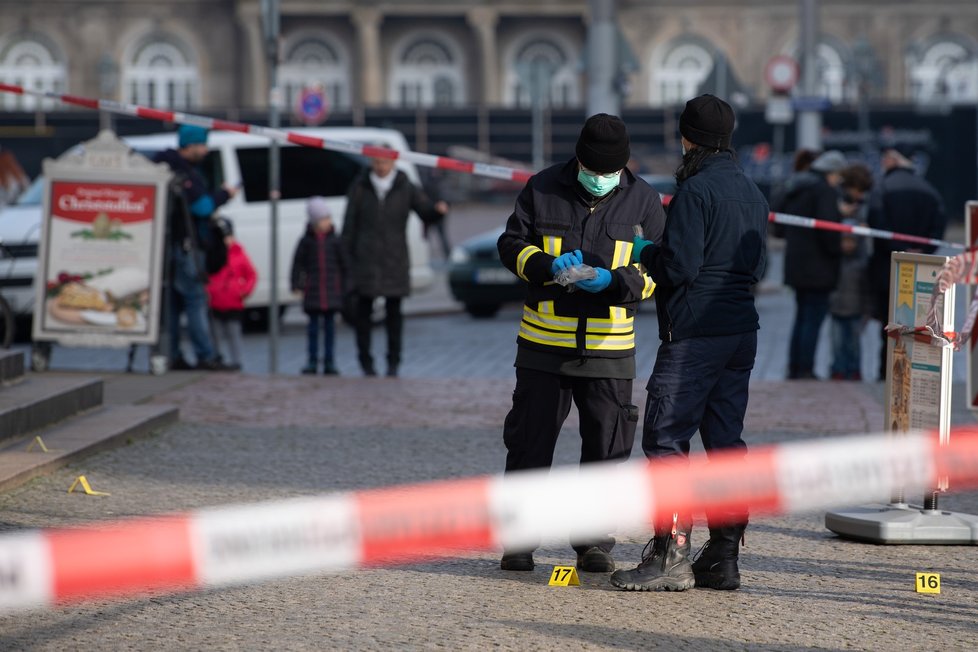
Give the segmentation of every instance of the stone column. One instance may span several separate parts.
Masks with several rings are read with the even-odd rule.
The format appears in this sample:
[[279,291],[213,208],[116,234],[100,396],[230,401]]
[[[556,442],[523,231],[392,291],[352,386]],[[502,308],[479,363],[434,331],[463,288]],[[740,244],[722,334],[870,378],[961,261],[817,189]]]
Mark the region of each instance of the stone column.
[[499,17],[498,10],[484,6],[470,8],[466,15],[467,21],[475,31],[480,45],[481,65],[483,84],[481,94],[481,101],[483,105],[498,105],[501,101],[498,75],[500,67],[497,52],[496,29]]
[[355,8],[351,14],[352,21],[358,31],[359,51],[362,85],[359,91],[359,103],[367,105],[378,105],[384,102],[384,94],[381,61],[380,34],[380,25],[382,18],[380,11],[372,7]]
[[243,45],[243,55],[245,59],[242,68],[247,72],[239,77],[242,87],[238,93],[238,100],[251,107],[266,107],[268,103],[268,68],[260,13],[258,9],[258,4],[246,5],[242,3],[237,6],[236,18],[245,41]]

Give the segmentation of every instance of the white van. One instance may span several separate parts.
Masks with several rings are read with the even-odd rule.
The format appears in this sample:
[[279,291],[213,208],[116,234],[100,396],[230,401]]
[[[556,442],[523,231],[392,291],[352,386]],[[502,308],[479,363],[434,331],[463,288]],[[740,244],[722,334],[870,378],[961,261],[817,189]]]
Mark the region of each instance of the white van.
[[[250,256],[259,274],[257,287],[246,303],[249,321],[259,326],[267,322],[271,283],[270,206],[268,199],[268,173],[269,139],[236,132],[211,131],[208,141],[210,152],[202,165],[202,171],[213,189],[225,184],[240,186],[238,193],[218,211],[232,220],[236,235]],[[294,249],[307,224],[305,206],[307,197],[318,195],[325,196],[332,210],[336,226],[341,232],[346,203],[346,193],[353,180],[368,164],[366,157],[280,143],[281,173],[278,219],[278,303],[283,306],[299,302],[290,290],[290,270]],[[17,314],[27,317],[32,314],[34,301],[33,278],[37,268],[37,245],[41,221],[43,178],[38,176],[17,202],[0,212],[0,288]],[[371,144],[401,151],[409,150],[406,138],[397,130],[373,128],[327,128],[291,129],[305,135],[361,144]],[[433,281],[429,250],[420,219],[415,215],[409,222],[407,238],[410,259],[411,288],[415,291],[428,287]],[[173,132],[121,138],[132,148],[149,157],[157,152],[177,146],[177,134]],[[399,160],[396,165],[416,184],[421,183],[415,164]]]
[[[200,168],[213,189],[225,184],[239,187],[238,193],[218,211],[233,221],[236,236],[250,256],[260,277],[255,290],[246,303],[246,307],[264,311],[266,319],[271,287],[271,256],[270,203],[268,199],[269,139],[236,132],[212,131],[207,142],[211,151]],[[280,143],[281,170],[278,209],[278,301],[282,306],[299,301],[290,291],[290,269],[295,246],[305,230],[307,222],[305,206],[308,197],[318,195],[325,197],[330,205],[337,230],[342,231],[347,192],[354,179],[368,164],[366,157],[340,152]],[[397,130],[374,128],[302,128],[293,130],[304,135],[354,143],[375,145],[401,151],[409,150],[406,138]],[[415,291],[428,287],[433,281],[429,250],[420,218],[414,215],[409,221],[407,237],[410,261],[411,288]],[[177,137],[175,132],[122,138],[133,149],[150,157],[156,152],[176,147]],[[396,165],[414,184],[420,184],[418,172],[413,163],[398,160]]]

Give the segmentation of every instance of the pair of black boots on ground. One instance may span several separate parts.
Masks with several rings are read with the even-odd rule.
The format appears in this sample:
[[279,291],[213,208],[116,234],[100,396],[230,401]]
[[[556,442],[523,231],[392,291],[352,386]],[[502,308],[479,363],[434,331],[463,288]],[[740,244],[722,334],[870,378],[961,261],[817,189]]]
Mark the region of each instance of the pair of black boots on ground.
[[[323,367],[323,375],[339,375],[339,372],[332,361],[325,361]],[[317,362],[313,360],[307,363],[301,370],[301,374],[314,375],[317,373]]]
[[[613,585],[626,590],[647,591],[683,591],[695,587],[723,590],[734,590],[740,588],[740,577],[738,565],[739,549],[747,525],[746,521],[709,528],[710,537],[695,560],[690,560],[692,519],[675,518],[671,526],[657,527],[655,536],[646,544],[641,561],[636,568],[629,570],[615,570],[615,563],[609,552],[597,547],[578,552],[576,568],[586,572],[612,572],[610,580]],[[504,570],[532,570],[534,566],[532,552],[504,553],[500,566]]]

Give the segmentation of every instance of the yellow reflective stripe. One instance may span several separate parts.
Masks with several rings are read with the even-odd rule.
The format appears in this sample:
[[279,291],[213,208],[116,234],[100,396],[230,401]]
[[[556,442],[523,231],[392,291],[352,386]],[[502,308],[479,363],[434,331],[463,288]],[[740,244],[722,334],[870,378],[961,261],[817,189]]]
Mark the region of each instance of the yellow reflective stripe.
[[547,314],[554,315],[554,300],[549,300],[547,301],[542,301],[538,303],[538,311],[542,314]]
[[561,255],[562,240],[562,236],[543,236],[543,251],[555,257]]
[[623,241],[615,241],[615,248],[612,261],[612,269],[625,266],[627,265],[631,255],[632,243]]
[[551,304],[551,309],[549,313],[543,313],[535,311],[524,304],[523,317],[523,321],[533,324],[537,326],[575,333],[578,325],[578,319],[571,317],[560,317],[553,314],[552,309],[552,302],[544,302]]
[[589,318],[587,322],[587,333],[627,333],[633,331],[633,318],[629,318],[611,319]]
[[634,333],[626,335],[590,335],[586,337],[586,348],[590,350],[625,350],[634,348],[635,344],[635,340]]
[[[646,299],[652,296],[656,285],[649,275],[645,273],[642,273],[644,281],[644,285],[642,293],[642,299]],[[641,272],[641,267],[639,263],[635,263],[633,266]]]
[[533,254],[541,252],[540,248],[534,245],[530,245],[526,247],[517,255],[516,268],[517,275],[525,280],[529,281],[524,272],[524,269],[527,261]]
[[576,348],[576,338],[575,334],[571,333],[564,334],[547,332],[533,327],[525,322],[521,322],[519,337],[529,341],[550,346],[572,348]]

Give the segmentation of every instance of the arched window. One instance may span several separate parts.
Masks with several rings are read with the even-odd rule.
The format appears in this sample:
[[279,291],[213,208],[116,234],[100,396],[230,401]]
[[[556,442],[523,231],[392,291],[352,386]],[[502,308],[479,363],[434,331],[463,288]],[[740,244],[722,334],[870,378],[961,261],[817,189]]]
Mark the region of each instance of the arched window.
[[410,107],[457,106],[466,102],[466,91],[464,81],[464,66],[461,54],[454,42],[440,34],[434,33],[412,34],[395,48],[388,89],[388,102],[397,106]]
[[[815,55],[815,73],[816,81],[815,96],[827,98],[833,103],[843,103],[851,96],[849,85],[851,80],[847,79],[848,56],[842,44],[823,41],[816,44]],[[796,48],[790,55],[799,62],[800,72],[804,70],[800,49]],[[793,88],[793,94],[798,95],[803,94],[802,80]]]
[[545,84],[549,79],[549,86],[542,90],[542,99],[545,105],[555,108],[573,107],[580,104],[580,94],[579,77],[574,65],[574,60],[568,54],[570,46],[549,35],[536,33],[528,35],[519,41],[513,49],[506,70],[504,84],[504,103],[511,106],[528,107],[532,104],[534,84]]
[[[54,48],[44,44],[39,37],[27,37],[14,40],[0,52],[0,80],[32,90],[63,94],[66,89],[66,66],[60,58],[54,54]],[[4,93],[2,107],[8,110],[22,110],[49,109],[59,105],[55,100],[39,99],[34,96]]]
[[712,72],[714,65],[713,55],[705,47],[695,42],[685,41],[676,44],[667,50],[660,63],[653,62],[650,87],[650,103],[657,106],[683,103],[699,94],[700,88]]
[[199,72],[183,49],[168,39],[155,38],[145,42],[137,48],[134,55],[125,63],[122,75],[122,95],[125,101],[136,104],[173,109],[186,109],[194,107],[199,101]]
[[910,98],[919,103],[974,103],[978,98],[978,51],[973,47],[969,47],[959,40],[945,37],[935,41],[924,47],[910,53],[907,58]]
[[350,75],[349,59],[346,52],[325,35],[320,33],[299,35],[286,44],[284,62],[280,70],[280,81],[289,107],[294,106],[302,90],[311,86],[320,86],[324,91],[332,108],[349,108],[351,104]]

